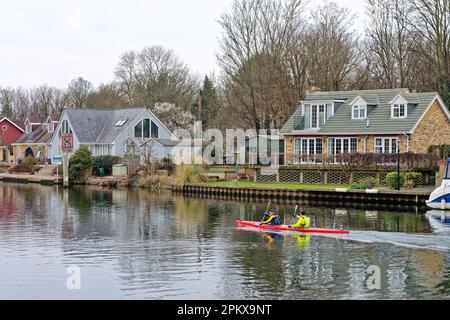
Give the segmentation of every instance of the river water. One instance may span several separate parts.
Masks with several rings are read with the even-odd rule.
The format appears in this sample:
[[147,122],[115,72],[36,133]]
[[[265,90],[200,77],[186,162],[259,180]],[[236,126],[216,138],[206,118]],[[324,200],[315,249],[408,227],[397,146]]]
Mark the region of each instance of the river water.
[[[0,299],[274,299],[448,299],[450,295],[450,241],[448,229],[438,218],[429,217],[415,208],[390,210],[369,208],[349,208],[346,204],[319,206],[313,203],[302,208],[310,212],[314,226],[350,228],[351,235],[325,236],[308,236],[289,233],[265,234],[249,229],[236,229],[235,220],[258,220],[268,204],[214,199],[187,198],[166,193],[153,193],[135,190],[108,190],[85,188],[65,190],[60,187],[0,183]],[[371,280],[371,265],[381,272],[376,288],[367,285]],[[282,214],[292,209],[293,204],[273,203]],[[285,222],[291,222],[287,214]]]

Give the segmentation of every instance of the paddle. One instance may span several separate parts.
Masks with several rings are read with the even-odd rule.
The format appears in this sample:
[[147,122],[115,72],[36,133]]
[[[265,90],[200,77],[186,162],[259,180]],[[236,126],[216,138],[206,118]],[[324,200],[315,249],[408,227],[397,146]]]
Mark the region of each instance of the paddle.
[[271,203],[270,201],[265,212],[261,221],[261,223],[264,222],[266,216],[267,216]]
[[[291,214],[293,218],[294,217],[295,219],[298,209],[299,205],[297,204],[296,206],[293,214]],[[291,217],[291,221],[292,223],[292,219]]]

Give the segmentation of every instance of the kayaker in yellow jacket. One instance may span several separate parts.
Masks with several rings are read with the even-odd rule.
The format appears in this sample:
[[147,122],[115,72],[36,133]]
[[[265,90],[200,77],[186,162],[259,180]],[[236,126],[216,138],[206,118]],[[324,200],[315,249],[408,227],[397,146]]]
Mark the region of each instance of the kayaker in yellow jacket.
[[310,218],[306,216],[306,212],[303,211],[299,214],[301,215],[295,215],[295,216],[298,220],[296,224],[293,225],[289,225],[290,228],[309,228],[310,226]]

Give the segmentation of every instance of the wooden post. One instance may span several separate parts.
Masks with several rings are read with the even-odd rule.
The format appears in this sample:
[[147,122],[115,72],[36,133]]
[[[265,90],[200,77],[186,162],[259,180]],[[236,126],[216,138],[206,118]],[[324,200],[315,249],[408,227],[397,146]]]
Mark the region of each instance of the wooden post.
[[63,186],[65,187],[69,187],[69,160],[68,153],[69,152],[65,151],[63,153]]

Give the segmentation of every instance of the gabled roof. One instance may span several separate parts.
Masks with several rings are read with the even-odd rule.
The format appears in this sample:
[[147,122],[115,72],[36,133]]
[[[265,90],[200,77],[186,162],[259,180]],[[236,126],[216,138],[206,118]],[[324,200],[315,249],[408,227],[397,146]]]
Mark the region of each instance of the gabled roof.
[[[128,108],[126,109],[66,109],[65,112],[80,143],[91,143],[108,144],[113,143],[115,139],[128,129],[131,124],[144,112],[149,109],[145,108]],[[117,123],[122,120],[128,120],[121,126],[116,126]]]
[[46,122],[48,118],[47,116],[34,116],[27,118],[28,121],[33,124],[41,124]]
[[25,131],[25,125],[23,120],[19,119],[9,118],[5,116],[0,115],[0,122],[7,121],[23,132]]
[[[327,101],[342,100],[346,101],[337,112],[334,116],[330,118],[320,130],[295,130],[295,124],[297,120],[302,118],[301,111],[301,107],[296,110],[292,116],[281,130],[281,134],[307,134],[316,135],[381,134],[401,134],[407,132],[412,132],[417,123],[423,116],[430,106],[439,96],[437,92],[423,93],[412,93],[407,89],[385,89],[381,90],[372,90],[329,92],[316,92],[309,94],[306,98],[304,103],[311,103],[315,101]],[[377,102],[375,106],[368,115],[367,120],[352,119],[350,103],[359,96],[361,97],[369,104]],[[391,106],[390,102],[399,95],[403,96],[411,105],[408,109],[408,118],[400,119],[391,118]],[[449,115],[446,109],[447,116]]]
[[46,144],[50,142],[52,138],[54,133],[53,132],[49,132],[43,129],[41,125],[34,130],[30,133],[25,133],[18,139],[12,144]]

